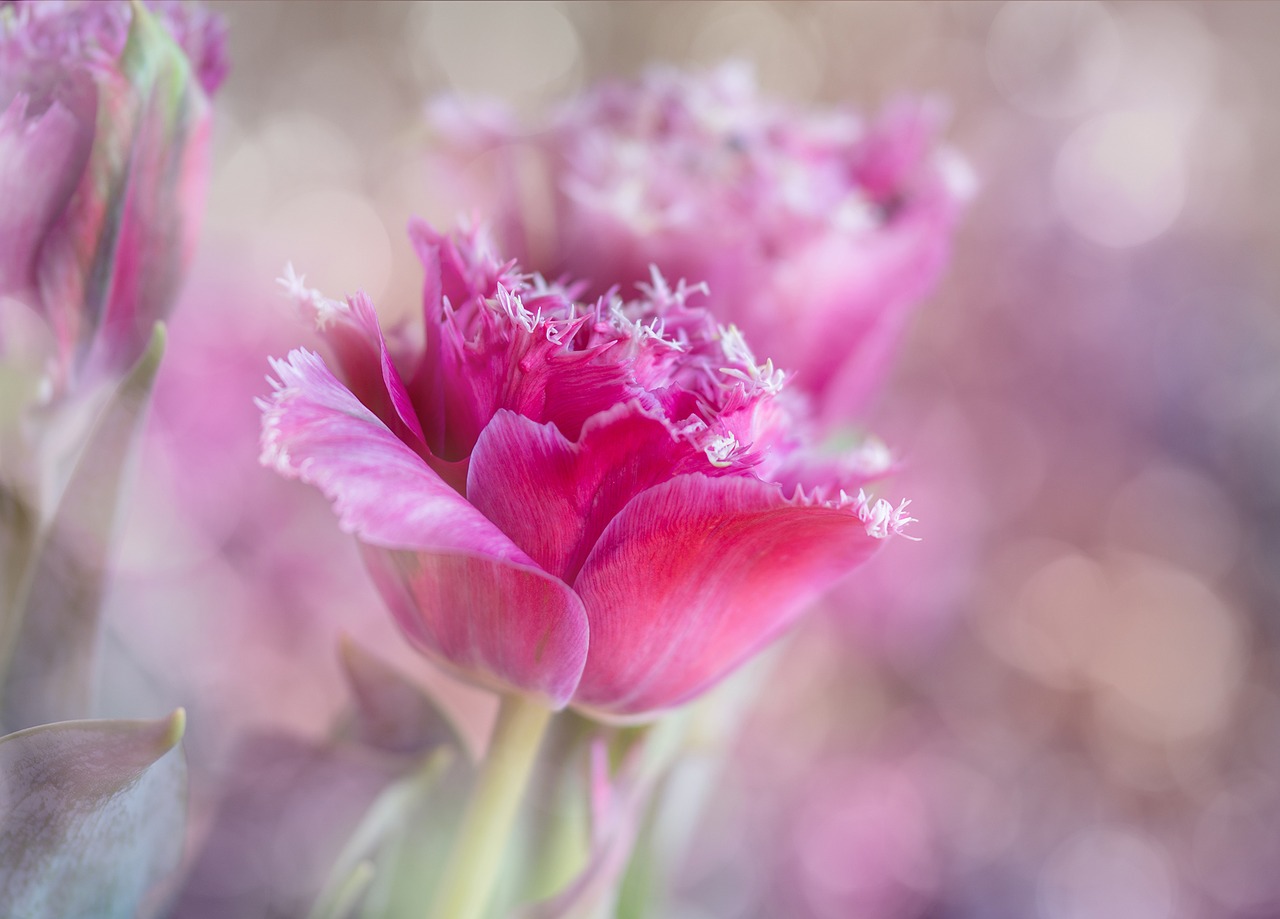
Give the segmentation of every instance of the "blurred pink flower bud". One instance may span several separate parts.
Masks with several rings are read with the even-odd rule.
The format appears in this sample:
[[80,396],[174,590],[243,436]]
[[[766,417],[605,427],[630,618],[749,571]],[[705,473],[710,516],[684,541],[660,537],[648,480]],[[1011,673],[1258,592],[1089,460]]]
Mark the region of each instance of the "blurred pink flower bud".
[[568,104],[538,130],[524,130],[501,106],[441,100],[432,112],[450,163],[462,175],[478,172],[503,246],[530,268],[551,277],[564,273],[585,279],[593,296],[610,284],[644,280],[652,263],[668,275],[707,281],[722,319],[736,323],[756,342],[768,342],[775,361],[796,371],[795,384],[815,396],[823,414],[846,418],[872,394],[886,371],[913,307],[931,292],[947,259],[953,227],[973,181],[959,157],[935,143],[944,116],[940,106],[928,101],[900,99],[869,125],[847,109],[802,111],[759,97],[749,68],[730,64],[696,77],[665,69],[650,69],[637,83],[607,82]]
[[425,268],[425,345],[384,338],[370,301],[361,294],[342,302],[327,300],[290,272],[285,285],[316,313],[340,378],[317,354],[299,349],[275,364],[275,392],[263,402],[263,462],[320,488],[332,500],[343,527],[358,538],[375,582],[403,630],[418,648],[475,682],[613,716],[641,716],[677,705],[704,691],[780,633],[820,593],[867,558],[880,541],[908,523],[904,507],[869,501],[853,481],[832,481],[839,464],[809,461],[797,402],[781,391],[783,372],[755,359],[740,333],[689,302],[701,289],[669,285],[657,272],[630,303],[611,293],[590,305],[575,301],[577,288],[551,284],[501,262],[475,232],[444,236],[416,224],[412,236]]
[[0,10],[0,229],[0,297],[17,297],[46,318],[57,340],[57,383],[89,369],[113,372],[132,365],[145,347],[156,321],[167,315],[193,247],[204,194],[209,115],[208,98],[225,74],[221,21],[192,4],[152,3],[152,12],[120,0],[105,2],[23,2]]

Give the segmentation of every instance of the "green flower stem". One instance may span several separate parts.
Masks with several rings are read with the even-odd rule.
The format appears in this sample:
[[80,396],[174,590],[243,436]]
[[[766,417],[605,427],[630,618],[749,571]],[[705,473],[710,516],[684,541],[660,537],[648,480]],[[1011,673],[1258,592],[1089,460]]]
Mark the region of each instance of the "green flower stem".
[[431,916],[435,919],[482,919],[492,894],[517,810],[525,788],[542,738],[552,713],[539,702],[513,693],[503,698],[487,755],[469,802],[449,861],[440,880]]

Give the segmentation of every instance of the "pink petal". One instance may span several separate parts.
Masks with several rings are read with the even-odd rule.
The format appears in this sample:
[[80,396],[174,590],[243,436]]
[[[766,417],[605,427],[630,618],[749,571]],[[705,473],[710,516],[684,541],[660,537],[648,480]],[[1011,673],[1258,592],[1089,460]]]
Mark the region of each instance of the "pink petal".
[[[614,341],[592,348],[571,348],[532,318],[544,309],[564,311],[576,288],[535,291],[525,285],[510,263],[497,262],[484,235],[474,231],[448,236],[416,221],[409,230],[425,270],[424,305],[426,344],[423,357],[408,386],[433,453],[453,462],[469,456],[480,434],[498,409],[508,409],[540,422],[553,422],[569,438],[576,439],[588,419],[639,393],[626,362],[612,354]],[[529,317],[528,324],[499,316],[494,300],[515,303],[517,290]],[[560,329],[570,340],[574,333]]]
[[412,644],[466,679],[500,691],[513,690],[540,695],[551,708],[561,709],[573,695],[586,661],[588,645],[588,621],[581,600],[560,581],[531,566],[521,566],[474,554],[435,551],[384,551],[365,547],[364,556],[376,586]]
[[[893,222],[863,240],[848,240],[835,235],[816,239],[775,267],[767,296],[755,302],[756,322],[747,326],[755,338],[769,343],[771,356],[782,366],[799,368],[795,381],[818,395],[824,416],[845,419],[865,407],[887,371],[916,305],[933,290],[946,264],[950,243],[951,217],[929,204],[909,203]],[[791,315],[786,326],[765,317],[764,304],[770,301],[806,304],[803,314]]]
[[866,559],[879,543],[851,510],[785,498],[779,488],[750,478],[685,475],[650,489],[633,500],[609,525],[585,563],[574,587],[587,607],[592,645],[574,704],[612,715],[637,715],[669,708],[707,689],[784,630],[812,600]]
[[34,293],[34,263],[36,254],[50,228],[66,206],[87,160],[93,135],[92,102],[92,85],[85,81],[90,100],[88,117],[79,117],[56,99],[41,115],[27,119],[28,98],[18,94],[0,114],[0,200],[6,202],[0,212],[0,293]]
[[467,488],[467,498],[545,570],[572,584],[584,560],[607,525],[636,493],[707,463],[704,453],[674,439],[666,424],[632,403],[620,405],[587,423],[577,443],[570,442],[553,424],[541,424],[509,411],[500,409],[481,433],[471,457]]
[[333,502],[343,528],[369,544],[393,548],[471,551],[501,560],[530,565],[530,559],[406,446],[334,376],[317,354],[297,348],[286,361],[272,362],[279,379],[276,392],[263,404],[262,462],[288,477],[298,478],[321,489]]
[[392,360],[373,305],[366,294],[359,292],[348,299],[345,310],[330,309],[321,319],[321,331],[332,350],[346,384],[361,403],[372,410],[374,414],[406,443],[422,456],[426,451],[423,430],[400,375]]
[[331,499],[342,527],[362,541],[373,577],[408,635],[418,646],[480,683],[545,695],[552,705],[562,706],[571,695],[586,657],[587,624],[582,602],[562,582],[537,569],[530,558],[435,472],[347,390],[313,352],[294,350],[287,361],[273,362],[279,381],[276,392],[263,404],[263,463],[318,487]]
[[86,373],[114,372],[133,363],[146,345],[156,321],[168,316],[194,248],[203,207],[210,128],[210,103],[191,75],[189,62],[157,21],[140,5],[130,15],[127,40],[116,65],[97,74],[99,129],[70,207],[62,214],[42,245],[37,266],[41,297],[50,308],[73,314],[61,321],[81,328],[75,361],[87,366]]

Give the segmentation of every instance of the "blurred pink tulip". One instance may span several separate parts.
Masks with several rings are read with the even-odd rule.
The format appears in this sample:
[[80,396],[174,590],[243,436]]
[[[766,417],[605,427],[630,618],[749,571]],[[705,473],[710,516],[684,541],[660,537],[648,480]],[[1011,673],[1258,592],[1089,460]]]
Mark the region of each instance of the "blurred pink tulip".
[[587,280],[592,297],[612,283],[642,282],[654,263],[668,276],[697,278],[708,282],[722,319],[739,325],[754,342],[768,341],[773,359],[796,371],[794,383],[814,396],[824,415],[847,419],[877,389],[915,305],[933,290],[949,253],[951,232],[973,181],[959,158],[935,144],[943,113],[937,104],[901,99],[869,125],[847,109],[803,112],[760,97],[746,67],[728,65],[697,77],[662,68],[650,69],[637,83],[607,82],[568,104],[540,130],[526,131],[504,108],[442,100],[433,111],[448,163],[465,176],[488,155],[494,174],[481,175],[502,245],[528,267],[551,277],[564,273]]
[[332,500],[343,527],[358,538],[375,582],[403,630],[418,648],[475,682],[613,716],[640,716],[676,706],[705,690],[781,632],[813,598],[867,558],[880,541],[909,522],[902,506],[850,496],[830,476],[839,464],[809,461],[798,417],[771,362],[758,364],[738,330],[717,325],[708,312],[688,302],[700,289],[668,285],[657,272],[632,303],[611,295],[589,305],[574,301],[576,288],[549,284],[498,260],[476,232],[445,236],[419,224],[411,232],[425,268],[425,346],[385,339],[366,296],[329,301],[290,273],[292,294],[315,310],[342,379],[315,353],[298,349],[274,365],[279,382],[263,407],[263,462],[316,486]]
[[142,7],[114,1],[97,3],[26,2],[0,9],[0,201],[0,295],[19,298],[45,317],[57,341],[56,381],[60,385],[87,370],[115,372],[131,365],[141,355],[156,321],[167,316],[194,245],[204,192],[209,121],[208,98],[225,74],[221,21],[191,4],[154,3],[150,14]]

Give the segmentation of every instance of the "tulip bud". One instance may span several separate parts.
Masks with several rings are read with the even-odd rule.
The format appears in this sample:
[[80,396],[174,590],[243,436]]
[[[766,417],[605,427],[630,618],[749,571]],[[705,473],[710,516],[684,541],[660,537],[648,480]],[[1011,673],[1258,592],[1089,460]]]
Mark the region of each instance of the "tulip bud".
[[169,3],[147,7],[114,0],[105,3],[21,4],[0,10],[0,201],[0,296],[22,301],[47,321],[56,343],[53,383],[61,391],[82,375],[115,374],[137,362],[156,323],[169,313],[194,246],[204,193],[209,132],[209,96],[225,73],[221,22],[196,7]]

